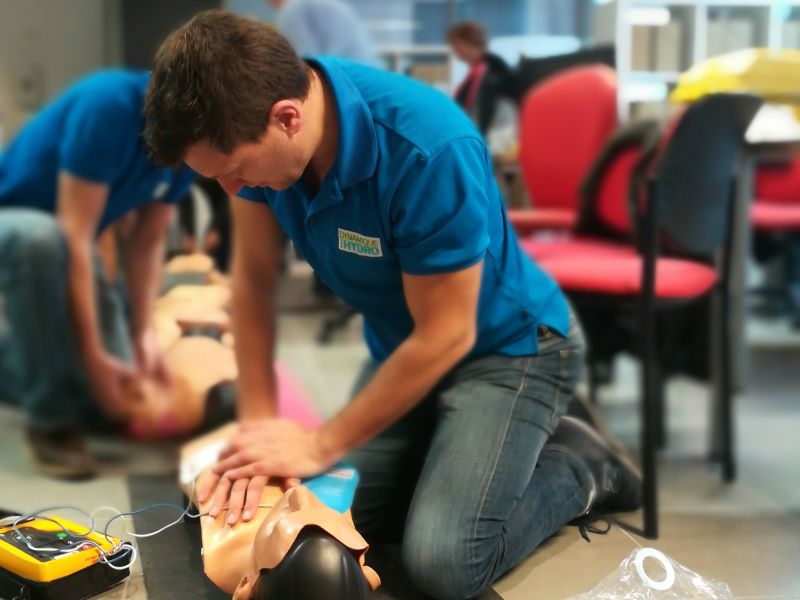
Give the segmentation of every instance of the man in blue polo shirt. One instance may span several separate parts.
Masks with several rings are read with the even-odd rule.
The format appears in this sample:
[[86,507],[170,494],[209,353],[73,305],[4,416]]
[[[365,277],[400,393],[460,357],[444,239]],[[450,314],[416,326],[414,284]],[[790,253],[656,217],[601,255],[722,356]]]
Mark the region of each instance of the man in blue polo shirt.
[[[160,279],[166,230],[173,214],[171,203],[185,195],[195,174],[187,167],[164,169],[151,162],[141,134],[144,126],[142,110],[149,74],[111,70],[93,75],[73,85],[25,126],[0,157],[0,290],[10,331],[0,355],[2,395],[23,405],[29,420],[28,436],[39,466],[48,474],[75,477],[90,475],[93,468],[78,429],[124,418],[128,408],[124,389],[142,372],[168,379],[156,345],[150,317]],[[124,270],[130,320],[126,316],[113,283],[106,280],[94,249],[96,236],[109,225],[134,212],[136,217],[127,239]]]
[[[356,525],[370,543],[401,532],[405,566],[418,587],[434,598],[472,598],[514,566],[568,521],[590,513],[632,509],[638,505],[638,476],[589,425],[564,415],[582,366],[582,335],[558,286],[522,253],[507,219],[492,173],[491,161],[481,137],[457,106],[441,94],[414,81],[335,58],[301,61],[282,36],[259,24],[217,11],[200,14],[169,37],[159,51],[146,104],[147,139],[155,157],[166,165],[184,161],[201,174],[216,178],[234,198],[235,260],[232,271],[234,328],[240,373],[240,433],[223,453],[200,499],[213,495],[212,516],[228,505],[227,522],[252,519],[268,476],[292,480],[317,474],[344,457],[358,468],[362,478],[352,510]],[[373,358],[351,403],[318,428],[309,430],[276,417],[273,369],[274,293],[281,229],[288,234],[327,285],[364,315],[366,340]]]

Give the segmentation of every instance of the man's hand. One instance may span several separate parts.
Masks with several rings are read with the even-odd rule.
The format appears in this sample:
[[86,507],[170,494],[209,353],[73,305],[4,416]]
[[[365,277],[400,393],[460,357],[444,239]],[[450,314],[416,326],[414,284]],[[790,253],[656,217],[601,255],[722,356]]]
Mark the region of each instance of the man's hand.
[[219,461],[212,471],[214,477],[209,477],[203,489],[199,491],[199,501],[203,502],[213,495],[214,500],[208,514],[215,517],[225,506],[228,499],[229,514],[228,524],[236,523],[241,515],[246,522],[253,517],[258,507],[262,491],[268,480],[279,480],[285,489],[299,483],[299,478],[317,475],[330,467],[338,459],[323,451],[317,431],[304,428],[293,421],[285,419],[269,419],[242,424],[238,433],[220,455]]
[[147,327],[134,341],[134,350],[137,370],[140,375],[151,377],[160,383],[166,386],[171,386],[172,379],[159,347],[157,335],[153,327]]
[[107,417],[116,421],[123,421],[130,416],[132,403],[137,401],[138,396],[137,392],[139,385],[135,371],[131,366],[108,354],[104,353],[87,359],[86,365],[89,382],[98,406]]

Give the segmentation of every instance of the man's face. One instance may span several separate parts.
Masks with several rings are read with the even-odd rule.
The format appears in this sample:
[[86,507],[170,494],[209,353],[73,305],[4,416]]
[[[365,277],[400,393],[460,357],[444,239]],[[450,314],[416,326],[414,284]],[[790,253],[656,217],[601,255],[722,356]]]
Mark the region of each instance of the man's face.
[[465,62],[470,63],[474,61],[477,53],[477,51],[475,47],[459,39],[450,40],[450,44],[454,54],[459,59]]
[[189,148],[185,160],[188,166],[203,176],[216,179],[229,195],[236,195],[244,187],[267,187],[280,191],[290,187],[302,177],[310,159],[304,148],[301,136],[289,136],[283,128],[270,125],[261,139],[255,142],[241,144],[229,154],[223,154],[213,148],[206,142],[200,142]]

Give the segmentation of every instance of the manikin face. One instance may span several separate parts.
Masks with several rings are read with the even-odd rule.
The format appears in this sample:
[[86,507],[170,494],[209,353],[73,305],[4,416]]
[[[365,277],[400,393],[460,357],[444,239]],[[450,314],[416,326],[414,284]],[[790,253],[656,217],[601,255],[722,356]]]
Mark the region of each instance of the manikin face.
[[169,387],[159,382],[148,379],[142,381],[140,389],[133,393],[137,399],[133,406],[128,425],[129,434],[136,439],[147,440],[169,439],[183,437],[197,428],[202,421],[204,409],[204,397],[194,392],[190,382],[178,375]]
[[295,100],[281,100],[272,107],[267,127],[259,141],[242,144],[226,155],[211,147],[207,142],[203,141],[189,148],[184,160],[193,170],[206,177],[216,179],[229,195],[236,195],[244,186],[267,187],[279,191],[289,188],[302,177],[313,153],[304,123],[302,103]]
[[164,352],[164,359],[172,378],[171,386],[146,377],[138,389],[131,390],[132,409],[128,424],[130,434],[137,439],[160,439],[182,437],[196,431],[201,424],[205,415],[207,393],[213,386],[225,381],[236,380],[237,372],[235,358],[231,349],[216,340],[201,336],[181,337]]

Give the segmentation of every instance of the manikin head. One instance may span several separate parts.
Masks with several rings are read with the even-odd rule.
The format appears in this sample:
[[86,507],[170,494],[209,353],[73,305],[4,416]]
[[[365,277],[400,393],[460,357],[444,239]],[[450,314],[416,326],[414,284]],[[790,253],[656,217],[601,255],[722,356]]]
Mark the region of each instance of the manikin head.
[[172,378],[171,386],[150,378],[143,379],[139,387],[127,391],[133,400],[128,424],[129,434],[138,439],[160,439],[184,437],[201,429],[210,422],[218,421],[222,415],[234,417],[234,402],[231,394],[232,382],[237,378],[237,369],[232,349],[211,338],[202,336],[181,337],[164,352],[164,360]]
[[183,161],[203,176],[216,179],[229,194],[234,195],[244,186],[269,187],[276,190],[286,190],[301,178],[318,147],[323,134],[320,104],[315,101],[314,84],[318,77],[298,56],[284,37],[266,25],[221,11],[208,11],[199,14],[168,37],[157,54],[145,104],[146,125],[145,137],[154,159],[161,165],[174,165]]
[[369,545],[355,529],[349,512],[342,514],[326,506],[307,488],[300,486],[288,490],[267,515],[257,532],[253,542],[250,560],[234,594],[234,600],[262,600],[286,597],[286,590],[291,590],[294,600],[310,600],[323,597],[330,600],[366,600],[369,590],[376,588],[381,583],[376,573],[364,564],[364,555]]

